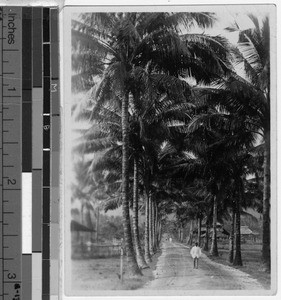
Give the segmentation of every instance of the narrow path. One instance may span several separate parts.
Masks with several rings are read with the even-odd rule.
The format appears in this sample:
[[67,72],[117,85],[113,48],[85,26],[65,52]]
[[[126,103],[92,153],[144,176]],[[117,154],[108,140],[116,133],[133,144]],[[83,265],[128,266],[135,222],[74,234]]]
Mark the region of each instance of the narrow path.
[[154,274],[155,279],[144,286],[144,289],[153,290],[234,290],[263,290],[263,287],[254,279],[247,274],[239,270],[213,262],[204,253],[199,261],[199,269],[193,269],[193,260],[190,254],[190,248],[186,246],[174,242],[164,241],[162,244],[162,253],[158,260]]

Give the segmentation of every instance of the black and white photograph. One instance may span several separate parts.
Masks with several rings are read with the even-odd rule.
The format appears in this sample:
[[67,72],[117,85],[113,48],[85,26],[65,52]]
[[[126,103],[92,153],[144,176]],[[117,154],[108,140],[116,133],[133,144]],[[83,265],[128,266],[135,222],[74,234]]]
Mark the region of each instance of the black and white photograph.
[[63,76],[64,80],[63,103],[62,191],[63,199],[63,286],[66,296],[153,296],[272,295],[276,293],[277,277],[277,252],[276,139],[276,8],[274,4],[227,5],[143,6],[66,7],[63,16]]

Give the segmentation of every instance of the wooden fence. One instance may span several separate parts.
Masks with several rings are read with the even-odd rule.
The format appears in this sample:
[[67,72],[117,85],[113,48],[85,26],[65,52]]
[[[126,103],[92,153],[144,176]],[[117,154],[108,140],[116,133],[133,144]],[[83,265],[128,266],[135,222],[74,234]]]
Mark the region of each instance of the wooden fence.
[[72,244],[72,258],[74,259],[89,258],[87,259],[99,258],[116,257],[120,256],[120,245],[106,244],[95,244],[91,243],[93,244]]

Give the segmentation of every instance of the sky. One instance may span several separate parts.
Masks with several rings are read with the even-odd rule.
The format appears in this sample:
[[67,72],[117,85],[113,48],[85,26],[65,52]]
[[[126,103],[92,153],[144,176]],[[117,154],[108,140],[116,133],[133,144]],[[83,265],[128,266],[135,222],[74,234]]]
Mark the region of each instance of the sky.
[[210,35],[222,35],[226,37],[230,42],[234,44],[237,42],[238,34],[236,33],[231,33],[225,30],[225,28],[230,26],[236,21],[239,26],[242,30],[245,29],[252,28],[254,23],[249,19],[248,14],[252,14],[258,18],[261,25],[263,20],[267,15],[273,22],[274,10],[274,5],[250,5],[252,6],[244,5],[225,5],[215,6],[209,7],[205,10],[209,12],[215,12],[217,19],[213,27],[205,30],[200,31]]

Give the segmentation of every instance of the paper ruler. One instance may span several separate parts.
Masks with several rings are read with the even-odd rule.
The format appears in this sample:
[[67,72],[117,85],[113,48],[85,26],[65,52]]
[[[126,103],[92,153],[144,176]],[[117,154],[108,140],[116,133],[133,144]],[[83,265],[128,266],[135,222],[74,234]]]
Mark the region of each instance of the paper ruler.
[[58,288],[59,202],[59,178],[59,116],[60,112],[58,80],[59,73],[58,48],[58,12],[57,8],[27,7],[0,7],[0,201],[0,300],[58,299]]

